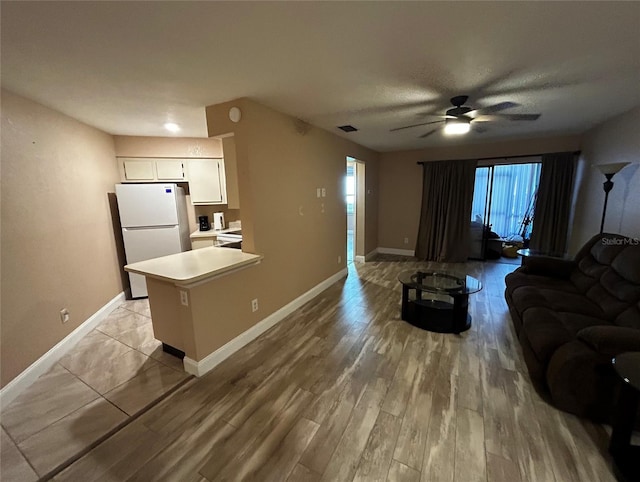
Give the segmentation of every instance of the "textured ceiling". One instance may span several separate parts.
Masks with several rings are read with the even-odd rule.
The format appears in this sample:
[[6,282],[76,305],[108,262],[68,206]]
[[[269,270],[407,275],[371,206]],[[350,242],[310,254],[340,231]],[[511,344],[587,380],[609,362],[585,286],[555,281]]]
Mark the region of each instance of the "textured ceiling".
[[[167,136],[162,124],[170,120],[182,126],[181,136],[206,137],[204,107],[245,96],[379,151],[581,132],[606,119],[640,104],[640,2],[254,2],[2,2],[1,75],[3,87],[113,134]],[[459,93],[471,96],[467,104],[476,108],[510,100],[520,105],[503,113],[542,113],[537,122],[485,122],[486,132],[451,138],[439,133],[420,139],[429,126],[389,133],[392,128],[438,119],[427,114],[442,114],[450,106],[448,98]],[[347,135],[335,127],[350,123],[361,130]]]

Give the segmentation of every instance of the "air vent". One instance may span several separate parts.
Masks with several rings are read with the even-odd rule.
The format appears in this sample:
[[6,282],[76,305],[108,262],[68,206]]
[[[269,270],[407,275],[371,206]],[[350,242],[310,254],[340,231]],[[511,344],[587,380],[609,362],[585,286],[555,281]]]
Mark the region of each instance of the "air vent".
[[353,132],[359,130],[351,125],[342,125],[344,126],[339,126],[337,127],[347,133],[349,132]]

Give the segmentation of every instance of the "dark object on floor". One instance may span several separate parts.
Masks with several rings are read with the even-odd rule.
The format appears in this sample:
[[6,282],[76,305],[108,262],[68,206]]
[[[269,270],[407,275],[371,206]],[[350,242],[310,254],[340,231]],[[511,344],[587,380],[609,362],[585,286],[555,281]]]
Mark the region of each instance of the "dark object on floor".
[[601,422],[610,422],[617,378],[611,364],[612,357],[628,351],[640,351],[640,243],[635,239],[607,233],[596,235],[584,245],[573,261],[539,257],[523,258],[523,266],[507,276],[505,295],[530,376],[539,393],[560,409]]
[[184,359],[185,355],[185,352],[165,343],[162,343],[162,348],[164,352],[174,356],[180,359]]
[[631,444],[632,428],[638,416],[638,410],[640,402],[640,352],[623,353],[613,359],[612,364],[619,378],[620,392],[616,402],[609,450],[614,460],[614,469],[619,480],[631,482],[640,480],[640,446]]

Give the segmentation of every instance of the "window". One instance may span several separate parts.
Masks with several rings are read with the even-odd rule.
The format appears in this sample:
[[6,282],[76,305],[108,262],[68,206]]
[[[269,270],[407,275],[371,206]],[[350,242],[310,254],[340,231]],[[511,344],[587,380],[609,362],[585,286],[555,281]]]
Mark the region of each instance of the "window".
[[527,216],[532,220],[534,204],[540,177],[541,162],[521,164],[504,164],[487,167],[480,167],[476,169],[476,174],[472,212],[472,224],[481,222],[486,225],[491,225],[491,230],[503,238],[511,238],[525,234],[523,238],[529,238],[531,224],[525,225],[524,221]]

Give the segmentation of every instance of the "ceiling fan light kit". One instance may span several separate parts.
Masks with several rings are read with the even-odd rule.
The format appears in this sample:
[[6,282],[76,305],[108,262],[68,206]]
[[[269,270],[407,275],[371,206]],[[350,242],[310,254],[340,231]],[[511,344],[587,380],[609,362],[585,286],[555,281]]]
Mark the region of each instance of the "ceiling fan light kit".
[[465,134],[469,132],[471,128],[471,119],[462,116],[455,119],[445,119],[444,133],[447,135],[460,135]]
[[[471,129],[471,124],[483,123],[497,120],[520,121],[536,121],[540,116],[540,114],[497,114],[501,111],[518,106],[518,104],[511,102],[504,102],[477,109],[464,105],[468,99],[468,95],[458,95],[449,99],[454,108],[447,109],[444,115],[438,115],[442,120],[419,123],[392,129],[390,131],[396,131],[420,126],[424,126],[432,124],[443,124],[420,136],[420,138],[425,138],[442,129],[445,135],[460,135],[468,133]],[[473,129],[479,133],[485,132],[485,129],[477,126]]]

